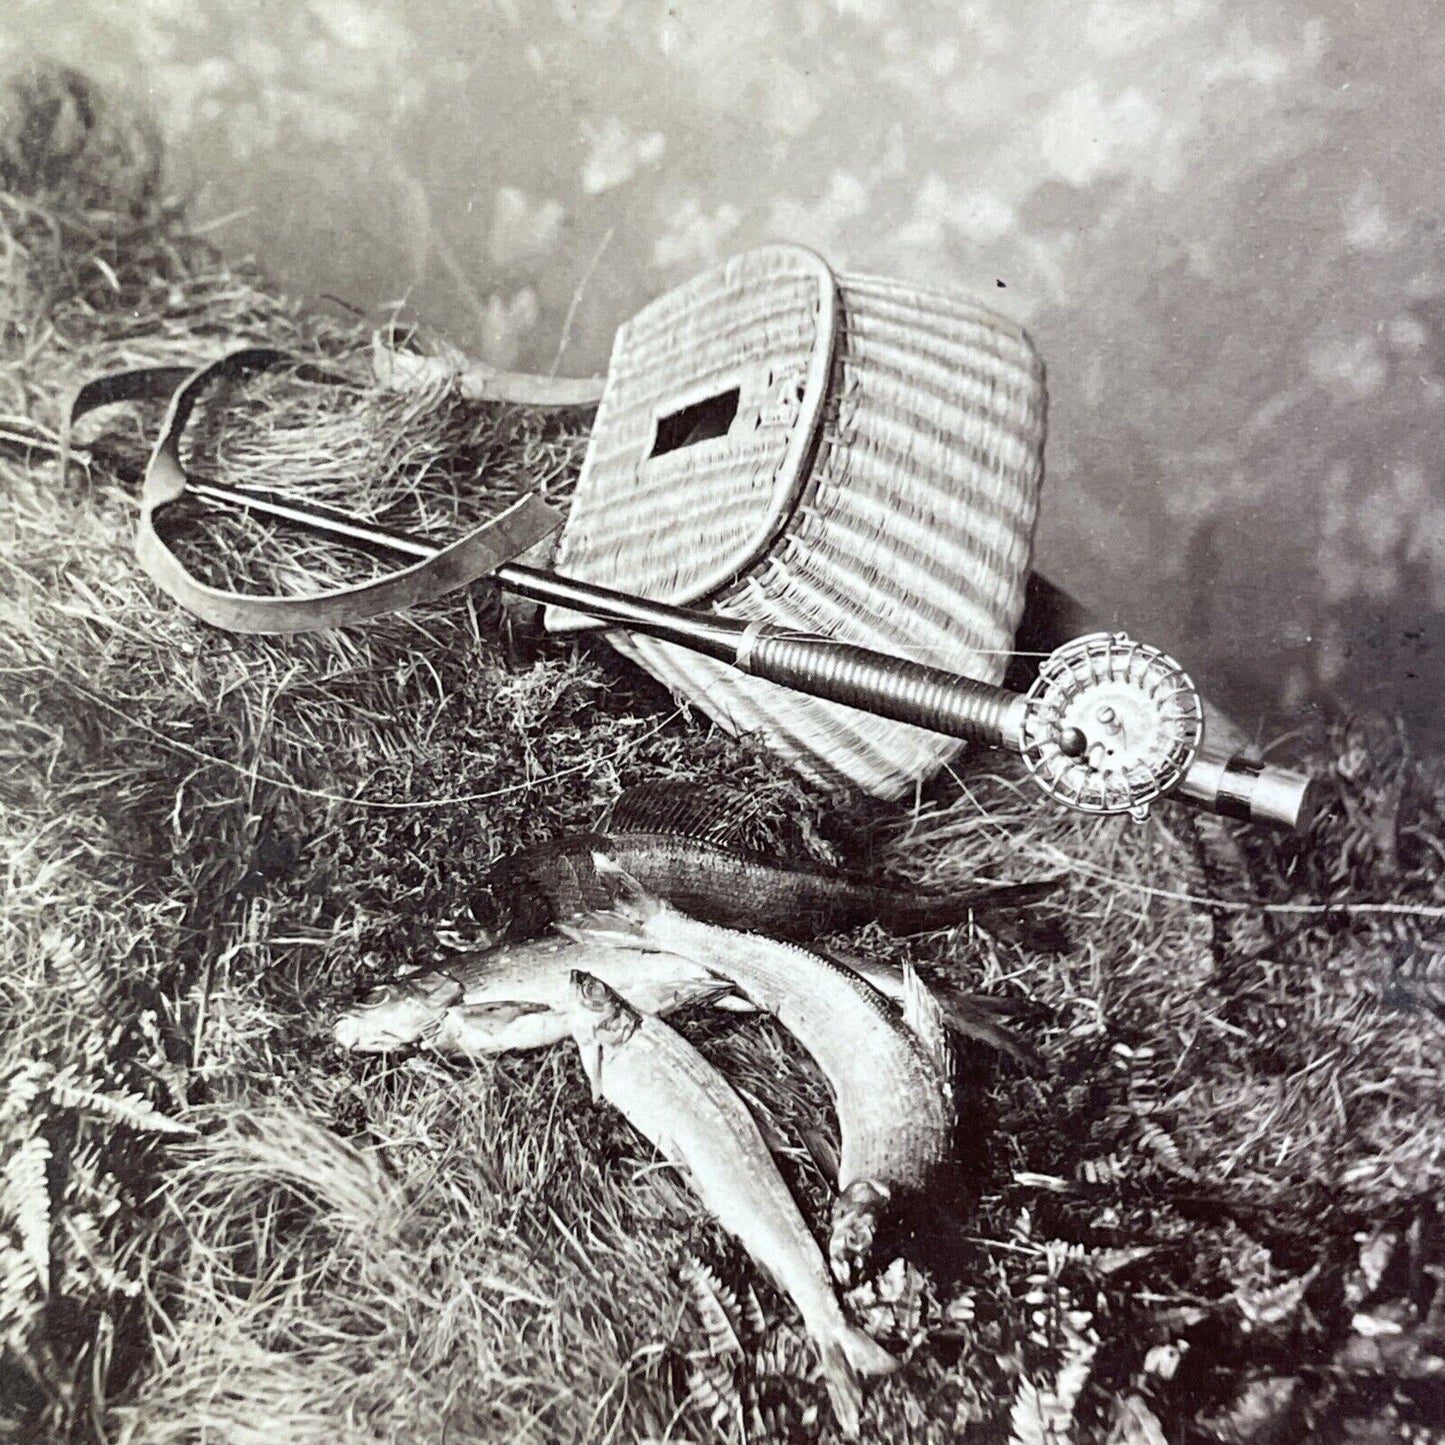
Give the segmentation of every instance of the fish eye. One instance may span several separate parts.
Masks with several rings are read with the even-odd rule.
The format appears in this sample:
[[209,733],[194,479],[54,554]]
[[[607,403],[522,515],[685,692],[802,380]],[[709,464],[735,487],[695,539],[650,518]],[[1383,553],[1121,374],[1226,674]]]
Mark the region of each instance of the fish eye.
[[387,983],[374,986],[365,992],[358,1001],[357,1007],[370,1008],[376,1008],[393,1002],[401,992],[395,983]]

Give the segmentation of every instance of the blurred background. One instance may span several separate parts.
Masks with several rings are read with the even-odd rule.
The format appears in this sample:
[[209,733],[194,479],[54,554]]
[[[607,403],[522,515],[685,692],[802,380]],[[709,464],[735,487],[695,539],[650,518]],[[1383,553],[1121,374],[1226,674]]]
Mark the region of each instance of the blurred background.
[[1050,433],[1037,565],[1112,621],[1175,653],[1253,736],[1266,741],[1334,706],[1398,709],[1436,731],[1445,726],[1445,146],[1445,35],[1434,0],[1303,0],[1281,7],[1236,0],[730,0],[6,0],[0,65],[59,58],[150,104],[167,142],[170,181],[228,256],[252,255],[283,286],[315,303],[422,318],[462,347],[497,364],[580,376],[604,370],[614,329],[653,296],[727,255],[769,238],[811,244],[837,266],[973,290],[1029,328],[1049,367]]

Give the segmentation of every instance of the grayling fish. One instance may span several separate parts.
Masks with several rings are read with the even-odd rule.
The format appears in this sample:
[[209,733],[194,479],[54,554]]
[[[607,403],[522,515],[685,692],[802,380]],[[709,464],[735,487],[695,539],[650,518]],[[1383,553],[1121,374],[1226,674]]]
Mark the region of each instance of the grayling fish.
[[[464,954],[439,967],[416,971],[372,988],[362,999],[343,1010],[334,1023],[333,1036],[342,1047],[354,1052],[388,1052],[423,1043],[441,1053],[465,1056],[546,1047],[569,1037],[570,970],[588,960],[575,940],[554,937]],[[702,1002],[730,1011],[751,1012],[757,1007],[736,991],[732,982],[687,959],[655,950],[592,944],[592,969],[643,1011],[662,1015]],[[1038,1064],[1030,1050],[992,1011],[994,1003],[947,985],[937,996],[950,1029],[986,1043],[1027,1065]],[[858,973],[900,1008],[904,998],[904,976],[897,964],[836,954],[839,965]]]
[[570,979],[575,1001],[572,1028],[595,1099],[606,1098],[671,1162],[680,1167],[705,1206],[792,1299],[818,1349],[833,1408],[846,1435],[857,1435],[862,1394],[857,1375],[882,1375],[897,1368],[897,1362],[881,1346],[846,1320],[832,1287],[825,1262],[747,1106],[717,1070],[668,1024],[640,1013],[597,977],[578,971]]
[[570,1037],[570,971],[582,967],[606,981],[636,1007],[647,1013],[669,1012],[692,1003],[715,1000],[732,990],[732,983],[692,962],[649,948],[554,937],[462,955],[439,968],[417,972],[377,986],[338,1016],[332,1034],[339,1045],[354,1052],[385,1052],[423,1042],[444,1053],[474,1054],[543,1047]]
[[512,938],[525,938],[610,902],[610,886],[595,873],[594,854],[603,853],[655,895],[701,921],[802,941],[876,921],[903,936],[965,924],[976,917],[992,928],[1040,950],[1057,951],[1067,944],[1056,921],[1035,916],[1028,907],[1063,883],[1062,876],[1019,883],[980,884],[943,891],[886,883],[812,863],[796,863],[740,845],[734,837],[737,799],[726,791],[693,784],[651,783],[628,789],[614,806],[606,832],[575,833],[510,855],[495,865],[488,885]]
[[602,853],[595,860],[600,875],[609,877],[614,894],[612,907],[563,928],[579,941],[608,942],[638,938],[731,980],[750,1002],[776,1017],[817,1062],[832,1090],[840,1128],[839,1193],[834,1208],[829,1255],[836,1276],[851,1281],[870,1255],[881,1215],[897,1193],[922,1191],[949,1156],[955,1120],[950,1043],[940,1008],[911,968],[904,968],[902,1017],[870,983],[837,961],[776,940],[700,922],[651,895]]

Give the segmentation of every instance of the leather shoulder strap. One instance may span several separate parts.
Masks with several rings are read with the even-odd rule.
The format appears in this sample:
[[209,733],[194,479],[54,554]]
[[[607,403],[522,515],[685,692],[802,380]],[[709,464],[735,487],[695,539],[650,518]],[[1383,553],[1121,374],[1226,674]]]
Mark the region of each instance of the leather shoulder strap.
[[202,620],[229,631],[247,633],[291,633],[346,625],[433,599],[485,576],[554,533],[563,516],[531,494],[454,542],[382,578],[301,597],[247,595],[213,587],[192,576],[155,527],[156,514],[183,495],[189,484],[180,456],[180,438],[199,397],[213,382],[282,365],[293,365],[299,378],[346,385],[348,379],[301,362],[289,353],[267,348],[239,350],[197,369],[151,368],[99,379],[83,388],[73,403],[66,427],[65,446],[68,450],[70,426],[88,411],[111,402],[157,395],[174,388],[161,431],[145,470],[136,540],[137,559],[158,587]]

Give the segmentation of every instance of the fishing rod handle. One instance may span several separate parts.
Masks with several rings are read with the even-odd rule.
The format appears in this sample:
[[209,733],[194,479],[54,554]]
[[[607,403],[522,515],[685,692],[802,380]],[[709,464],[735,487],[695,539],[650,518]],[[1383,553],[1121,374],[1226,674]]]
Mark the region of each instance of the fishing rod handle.
[[1024,696],[905,659],[815,635],[657,603],[516,563],[498,567],[493,577],[509,591],[534,601],[575,609],[610,625],[624,627],[711,656],[754,676],[827,700],[989,747],[1020,747]]
[[1025,703],[1024,695],[909,660],[816,636],[754,624],[747,629],[734,664],[754,676],[831,701],[988,747],[1020,749]]

